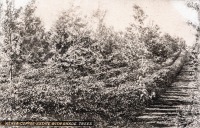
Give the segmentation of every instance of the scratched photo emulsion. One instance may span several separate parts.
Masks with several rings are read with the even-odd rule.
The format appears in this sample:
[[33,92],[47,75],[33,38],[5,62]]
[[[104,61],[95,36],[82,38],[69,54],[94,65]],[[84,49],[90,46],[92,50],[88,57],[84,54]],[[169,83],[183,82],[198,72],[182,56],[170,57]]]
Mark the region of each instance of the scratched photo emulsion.
[[0,0],[0,123],[1,127],[37,127],[90,128],[195,128],[200,127],[200,67],[199,63],[200,55],[200,0]]

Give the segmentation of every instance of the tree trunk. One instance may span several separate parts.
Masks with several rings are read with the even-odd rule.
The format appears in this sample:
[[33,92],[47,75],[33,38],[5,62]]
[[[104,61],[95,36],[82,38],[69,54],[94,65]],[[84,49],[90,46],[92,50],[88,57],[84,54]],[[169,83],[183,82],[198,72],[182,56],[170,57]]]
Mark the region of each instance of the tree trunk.
[[10,66],[10,70],[9,75],[10,79],[10,83],[12,83],[13,75],[12,67],[13,69],[12,64],[11,62]]

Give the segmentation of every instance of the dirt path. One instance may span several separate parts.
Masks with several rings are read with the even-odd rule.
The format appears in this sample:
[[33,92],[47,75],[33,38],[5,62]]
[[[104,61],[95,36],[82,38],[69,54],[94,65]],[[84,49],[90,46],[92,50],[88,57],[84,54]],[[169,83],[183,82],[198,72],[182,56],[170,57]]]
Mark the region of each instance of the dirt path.
[[136,126],[145,128],[154,127],[167,127],[182,128],[190,126],[194,123],[195,118],[198,114],[197,109],[198,102],[196,96],[200,91],[199,92],[198,81],[196,75],[197,70],[195,70],[197,66],[194,65],[194,60],[192,59],[188,59],[180,73],[177,77],[172,85],[156,100],[149,107],[145,109],[145,111],[142,116],[137,117],[136,123],[135,121]]

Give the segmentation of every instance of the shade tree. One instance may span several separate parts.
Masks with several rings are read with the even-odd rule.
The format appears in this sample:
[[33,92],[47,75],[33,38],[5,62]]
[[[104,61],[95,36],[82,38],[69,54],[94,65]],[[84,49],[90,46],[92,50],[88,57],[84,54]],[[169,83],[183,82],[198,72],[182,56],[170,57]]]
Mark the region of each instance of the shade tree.
[[19,35],[19,29],[21,25],[21,23],[19,19],[22,8],[16,9],[15,7],[14,0],[6,0],[5,5],[5,9],[3,9],[2,13],[3,13],[2,17],[2,21],[1,23],[2,27],[3,43],[2,42],[3,51],[6,55],[8,62],[7,62],[9,66],[10,82],[12,82],[13,75],[13,71],[17,70],[12,68],[16,67],[15,66],[17,62],[19,53],[20,33]]

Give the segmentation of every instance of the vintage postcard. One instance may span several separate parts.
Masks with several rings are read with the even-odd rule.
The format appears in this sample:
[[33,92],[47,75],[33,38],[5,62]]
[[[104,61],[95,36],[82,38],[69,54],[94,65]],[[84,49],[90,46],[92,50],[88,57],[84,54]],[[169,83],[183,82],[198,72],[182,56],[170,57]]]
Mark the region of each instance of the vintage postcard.
[[200,29],[200,0],[0,0],[0,126],[5,127],[57,127],[122,128],[152,128],[156,127],[183,128],[196,128],[200,127],[200,117],[199,113],[200,109],[200,69],[199,65]]

